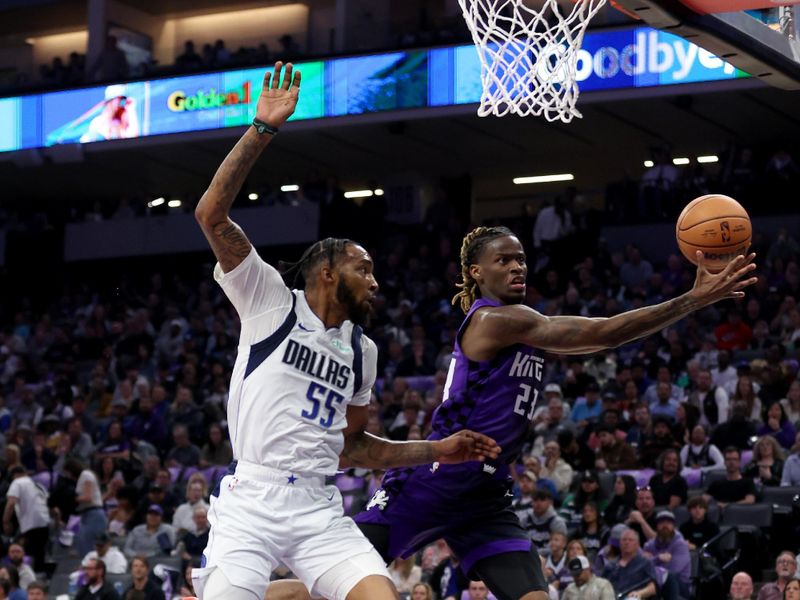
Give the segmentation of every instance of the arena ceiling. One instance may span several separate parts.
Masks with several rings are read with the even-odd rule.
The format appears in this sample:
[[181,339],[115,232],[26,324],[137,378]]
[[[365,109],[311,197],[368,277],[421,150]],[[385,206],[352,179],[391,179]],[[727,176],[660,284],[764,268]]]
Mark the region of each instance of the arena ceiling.
[[[670,144],[674,156],[693,156],[718,153],[726,143],[735,141],[754,148],[800,150],[800,115],[796,110],[799,94],[741,82],[717,84],[714,93],[686,93],[690,86],[680,87],[681,94],[621,100],[612,96],[586,95],[587,102],[579,105],[585,117],[570,124],[553,124],[537,118],[477,118],[474,107],[452,107],[421,112],[372,115],[319,122],[299,122],[285,128],[254,170],[248,186],[304,181],[315,175],[338,174],[345,187],[357,187],[371,180],[378,182],[398,173],[414,173],[427,178],[468,174],[482,178],[498,178],[498,196],[529,193],[510,183],[510,176],[563,172],[575,173],[577,187],[602,189],[607,182],[640,176],[651,146]],[[4,184],[3,196],[22,198],[110,198],[125,193],[181,196],[201,193],[241,130],[228,130],[86,145],[82,153],[62,148],[50,158],[34,152],[0,156],[0,179]]]

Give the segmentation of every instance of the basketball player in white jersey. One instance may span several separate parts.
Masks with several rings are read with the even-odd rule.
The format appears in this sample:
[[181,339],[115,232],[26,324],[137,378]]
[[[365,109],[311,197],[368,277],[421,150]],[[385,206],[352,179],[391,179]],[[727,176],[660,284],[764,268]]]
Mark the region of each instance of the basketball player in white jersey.
[[229,209],[256,160],[294,110],[298,99],[300,75],[287,63],[282,85],[280,61],[265,77],[254,122],[224,160],[196,209],[196,217],[218,260],[213,274],[240,315],[241,335],[230,387],[227,418],[236,466],[222,480],[209,512],[211,530],[202,568],[193,570],[193,583],[200,600],[263,600],[271,571],[282,562],[300,578],[312,596],[338,600],[381,600],[398,598],[383,561],[351,519],[343,516],[341,496],[334,486],[325,486],[325,478],[342,466],[380,468],[431,463],[449,463],[496,458],[500,450],[491,438],[468,431],[437,441],[391,442],[366,434],[367,406],[376,374],[377,351],[374,343],[361,333],[360,325],[367,320],[378,285],[373,275],[373,262],[365,249],[352,241],[329,238],[311,245],[294,268],[305,283],[304,290],[289,290],[278,272],[259,257],[240,227],[229,218]]

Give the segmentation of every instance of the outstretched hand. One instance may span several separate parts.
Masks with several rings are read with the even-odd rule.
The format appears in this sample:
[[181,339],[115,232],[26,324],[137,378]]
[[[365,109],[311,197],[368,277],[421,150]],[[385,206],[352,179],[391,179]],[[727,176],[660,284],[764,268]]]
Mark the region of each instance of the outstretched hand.
[[698,269],[692,293],[703,305],[708,305],[723,299],[734,299],[744,297],[744,288],[757,283],[757,277],[745,278],[757,267],[753,262],[756,254],[752,253],[746,257],[742,255],[735,257],[720,273],[713,273],[708,269],[702,252],[698,250],[696,254]]
[[[287,63],[284,71],[282,62],[278,61],[274,67],[274,72],[267,72],[264,77],[263,86],[256,106],[256,117],[271,126],[278,128],[293,114],[297,104],[301,79],[300,71],[293,71],[292,63]],[[281,82],[281,74],[283,70],[283,79]]]
[[492,438],[469,430],[462,430],[442,440],[434,442],[435,448],[435,456],[434,460],[443,464],[453,464],[471,461],[483,461],[488,458],[493,459],[498,457],[501,449]]

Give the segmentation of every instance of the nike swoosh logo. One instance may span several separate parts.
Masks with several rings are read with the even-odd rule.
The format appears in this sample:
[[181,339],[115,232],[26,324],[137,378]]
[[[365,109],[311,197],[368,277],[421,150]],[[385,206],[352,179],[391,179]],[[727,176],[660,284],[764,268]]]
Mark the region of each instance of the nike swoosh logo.
[[327,499],[330,501],[334,498],[335,494],[335,493],[336,492],[332,493],[330,497]]
[[298,327],[302,330],[308,332],[313,332],[314,330],[306,328],[302,323],[298,322]]

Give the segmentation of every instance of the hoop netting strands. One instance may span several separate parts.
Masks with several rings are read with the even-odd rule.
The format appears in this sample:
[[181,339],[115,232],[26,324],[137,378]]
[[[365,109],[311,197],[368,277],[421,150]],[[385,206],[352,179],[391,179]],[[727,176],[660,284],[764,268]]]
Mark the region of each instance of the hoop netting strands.
[[481,64],[482,93],[478,116],[517,114],[521,116],[543,116],[549,121],[561,120],[566,123],[582,115],[575,107],[579,94],[576,73],[577,58],[588,23],[604,4],[606,0],[577,0],[568,14],[564,15],[556,0],[541,0],[541,10],[527,7],[522,0],[458,0],[471,32]]

